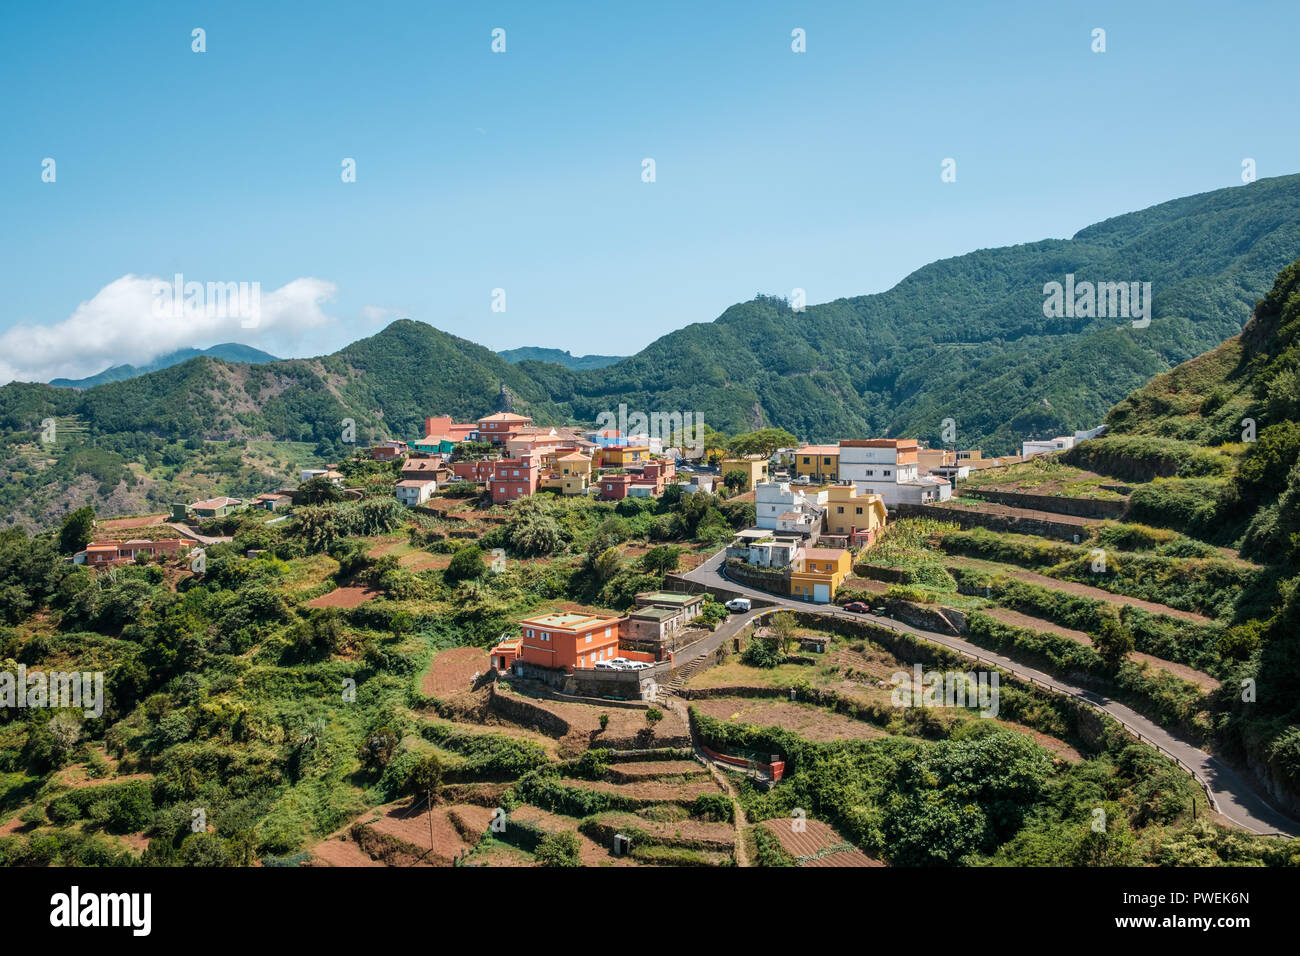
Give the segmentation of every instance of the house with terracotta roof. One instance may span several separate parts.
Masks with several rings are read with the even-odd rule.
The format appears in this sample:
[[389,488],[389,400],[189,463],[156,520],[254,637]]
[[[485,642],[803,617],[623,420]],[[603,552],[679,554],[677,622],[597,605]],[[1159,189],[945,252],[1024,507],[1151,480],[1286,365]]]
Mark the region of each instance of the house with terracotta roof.
[[224,496],[195,502],[190,505],[190,510],[197,517],[201,519],[208,519],[218,517],[224,517],[243,505],[243,500]]
[[851,572],[851,551],[844,549],[814,547],[802,549],[791,565],[790,584],[790,597],[820,603],[828,603],[832,601],[838,588]]
[[519,621],[521,646],[518,659],[524,663],[544,668],[559,669],[571,674],[578,669],[594,668],[598,662],[611,660],[619,656],[619,644],[624,616],[580,612],[552,612]]
[[153,540],[143,539],[134,539],[126,541],[108,541],[92,542],[83,550],[73,556],[73,563],[78,565],[97,566],[134,562],[141,555],[151,558],[158,557],[174,559],[181,554],[186,543],[178,538]]
[[416,457],[408,459],[402,463],[400,473],[401,479],[420,478],[433,478],[437,480],[446,480],[451,473],[451,469],[446,465],[442,456],[435,455],[427,458]]
[[575,451],[568,454],[552,458],[550,468],[540,481],[540,486],[557,490],[562,494],[568,496],[586,494],[590,484],[592,468],[592,458]]
[[422,504],[430,498],[437,489],[437,481],[430,477],[403,479],[395,484],[395,496],[404,506],[413,507]]
[[276,492],[260,494],[253,499],[252,506],[270,511],[278,511],[289,507],[292,503],[292,495]]
[[488,486],[493,504],[504,504],[525,496],[535,494],[539,487],[540,473],[539,463],[535,457],[525,454],[518,458],[493,461]]
[[533,418],[508,412],[499,412],[477,420],[477,440],[503,446],[522,429],[532,425]]

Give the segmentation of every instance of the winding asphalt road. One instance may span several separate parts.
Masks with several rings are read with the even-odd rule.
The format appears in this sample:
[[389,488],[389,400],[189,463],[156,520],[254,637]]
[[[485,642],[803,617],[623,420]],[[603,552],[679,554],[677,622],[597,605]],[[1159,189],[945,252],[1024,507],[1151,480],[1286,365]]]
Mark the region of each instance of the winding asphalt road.
[[[682,577],[705,586],[739,593],[772,607],[789,607],[802,612],[869,622],[909,634],[998,667],[1023,680],[1078,699],[1109,715],[1141,740],[1152,745],[1180,763],[1206,790],[1217,812],[1241,828],[1258,834],[1300,837],[1300,824],[1266,802],[1246,779],[1226,763],[1112,698],[1070,683],[957,637],[917,628],[877,615],[845,612],[835,606],[783,600],[780,596],[739,584],[723,574],[724,551],[719,552]],[[738,620],[732,634],[754,616],[751,612]]]

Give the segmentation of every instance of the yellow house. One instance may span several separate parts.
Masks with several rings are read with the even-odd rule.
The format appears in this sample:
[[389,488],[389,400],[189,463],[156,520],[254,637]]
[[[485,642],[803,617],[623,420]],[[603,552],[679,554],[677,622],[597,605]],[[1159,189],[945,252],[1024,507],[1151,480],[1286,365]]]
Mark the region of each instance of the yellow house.
[[851,552],[846,549],[824,548],[808,548],[800,552],[793,565],[790,578],[790,591],[793,598],[820,603],[828,603],[832,601],[838,588],[851,572]]
[[854,484],[832,485],[826,490],[827,496],[825,516],[827,534],[853,536],[861,539],[854,544],[870,544],[886,523],[887,509],[880,494],[859,494]]
[[590,483],[592,459],[576,451],[555,458],[552,472],[543,478],[541,482],[542,487],[555,488],[565,495],[580,495],[586,492]]
[[631,464],[640,462],[650,457],[650,446],[609,446],[601,450],[601,468],[624,468]]
[[721,461],[719,467],[719,476],[724,482],[728,473],[734,471],[743,471],[746,475],[746,483],[739,491],[751,491],[757,483],[762,481],[767,477],[768,459],[760,454],[743,458],[726,458]]
[[839,461],[839,445],[806,445],[798,449],[795,454],[795,464],[796,476],[807,476],[815,482],[838,481]]

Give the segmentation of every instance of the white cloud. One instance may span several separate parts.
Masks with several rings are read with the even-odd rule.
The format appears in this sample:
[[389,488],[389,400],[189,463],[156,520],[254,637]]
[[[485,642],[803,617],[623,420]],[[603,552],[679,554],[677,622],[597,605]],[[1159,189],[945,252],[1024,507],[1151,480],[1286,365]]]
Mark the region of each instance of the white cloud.
[[[248,327],[237,309],[203,309],[176,314],[159,306],[155,292],[163,284],[171,285],[173,279],[128,274],[108,284],[89,300],[81,303],[68,318],[51,325],[18,324],[0,333],[0,381],[44,381],[58,377],[78,378],[93,374],[115,364],[142,364],[179,348],[210,345],[228,341],[244,342],[277,354],[304,333],[334,321],[321,307],[338,292],[335,283],[313,278],[298,278],[271,292],[261,291],[256,327]],[[197,281],[199,277],[186,277],[185,282]]]

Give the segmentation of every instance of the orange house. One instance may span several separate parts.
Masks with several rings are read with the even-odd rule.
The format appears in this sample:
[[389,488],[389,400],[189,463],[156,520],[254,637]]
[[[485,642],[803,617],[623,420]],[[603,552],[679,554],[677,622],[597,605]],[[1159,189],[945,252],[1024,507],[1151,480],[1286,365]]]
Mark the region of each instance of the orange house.
[[522,644],[518,659],[522,662],[545,668],[563,669],[567,673],[573,673],[577,669],[593,668],[598,661],[607,661],[619,656],[619,641],[624,617],[576,612],[554,612],[520,621]]

